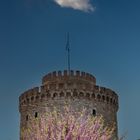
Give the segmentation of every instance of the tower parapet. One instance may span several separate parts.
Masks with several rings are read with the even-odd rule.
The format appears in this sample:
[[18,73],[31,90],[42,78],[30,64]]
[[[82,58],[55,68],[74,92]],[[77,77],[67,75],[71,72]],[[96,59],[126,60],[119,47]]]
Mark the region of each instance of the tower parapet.
[[76,79],[78,80],[79,78],[85,80],[85,81],[89,81],[95,84],[96,84],[96,78],[92,75],[91,74],[80,71],[76,70],[78,71],[75,71],[71,70],[70,72],[67,70],[63,70],[65,71],[55,71],[44,76],[42,80],[42,84],[44,84],[48,82],[49,81],[51,81],[56,80],[54,81],[59,80],[69,80],[70,78],[73,79],[71,78]]

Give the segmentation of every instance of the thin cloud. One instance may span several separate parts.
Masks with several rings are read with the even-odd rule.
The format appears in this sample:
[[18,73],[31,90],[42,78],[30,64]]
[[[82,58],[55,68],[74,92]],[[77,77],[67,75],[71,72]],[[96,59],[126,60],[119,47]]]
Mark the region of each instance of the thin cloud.
[[90,4],[90,0],[54,0],[59,6],[64,7],[72,8],[76,10],[80,10],[86,12],[90,11],[94,11],[95,9],[91,3]]

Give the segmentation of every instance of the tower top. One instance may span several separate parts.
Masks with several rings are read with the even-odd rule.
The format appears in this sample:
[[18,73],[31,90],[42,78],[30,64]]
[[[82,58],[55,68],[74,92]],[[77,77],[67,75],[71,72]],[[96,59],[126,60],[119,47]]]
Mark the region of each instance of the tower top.
[[63,71],[56,71],[49,73],[42,78],[42,82],[43,86],[46,82],[50,81],[54,81],[58,80],[56,81],[60,80],[58,81],[65,80],[71,80],[69,79],[81,80],[79,79],[83,80],[93,82],[91,83],[95,85],[96,83],[96,79],[93,75],[82,71],[76,70],[77,71],[72,70],[68,71],[70,70],[65,70]]
[[[20,101],[21,105],[34,101],[31,99],[34,98],[37,100],[39,100],[43,98],[45,92],[47,100],[49,96],[50,97],[53,97],[56,92],[59,92],[59,94],[66,92],[65,94],[69,93],[70,92],[78,92],[77,96],[79,97],[81,93],[84,93],[83,97],[86,98],[87,96],[92,99],[93,98],[97,99],[95,100],[97,101],[105,103],[112,106],[113,104],[114,108],[114,109],[118,110],[118,95],[112,90],[108,88],[96,85],[96,79],[93,75],[82,71],[76,70],[77,71],[71,70],[70,72],[67,70],[63,70],[65,71],[54,71],[50,73],[49,73],[42,78],[42,84],[40,87],[36,87],[28,90],[23,93],[20,97]],[[75,95],[70,95],[73,96]]]

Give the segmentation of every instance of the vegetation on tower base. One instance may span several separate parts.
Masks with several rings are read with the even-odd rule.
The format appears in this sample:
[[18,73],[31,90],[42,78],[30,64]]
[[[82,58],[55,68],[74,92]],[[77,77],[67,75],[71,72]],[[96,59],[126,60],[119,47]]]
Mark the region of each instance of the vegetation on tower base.
[[21,140],[69,140],[112,140],[112,135],[114,131],[115,125],[111,127],[104,127],[104,122],[102,117],[94,117],[86,112],[86,108],[81,111],[76,111],[76,112],[69,106],[65,106],[62,111],[60,111],[55,108],[50,112],[48,110],[45,116],[39,116],[38,117],[33,119],[31,118],[24,127],[21,128]]

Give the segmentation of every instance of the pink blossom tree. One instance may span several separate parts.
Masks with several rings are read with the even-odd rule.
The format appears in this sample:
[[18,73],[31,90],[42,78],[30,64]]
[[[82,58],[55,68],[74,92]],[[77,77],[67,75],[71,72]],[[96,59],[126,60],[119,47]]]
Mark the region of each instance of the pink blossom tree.
[[68,106],[65,106],[63,110],[63,114],[62,112],[57,110],[58,109],[53,109],[53,111],[49,112],[44,115],[37,117],[39,118],[31,119],[29,120],[27,126],[23,127],[21,133],[21,139],[24,140],[110,140],[114,130],[114,128],[113,126],[109,128],[108,127],[104,127],[104,122],[102,117],[93,117],[92,115],[88,115],[86,112],[86,108],[81,111],[76,111],[72,110],[72,108]]

